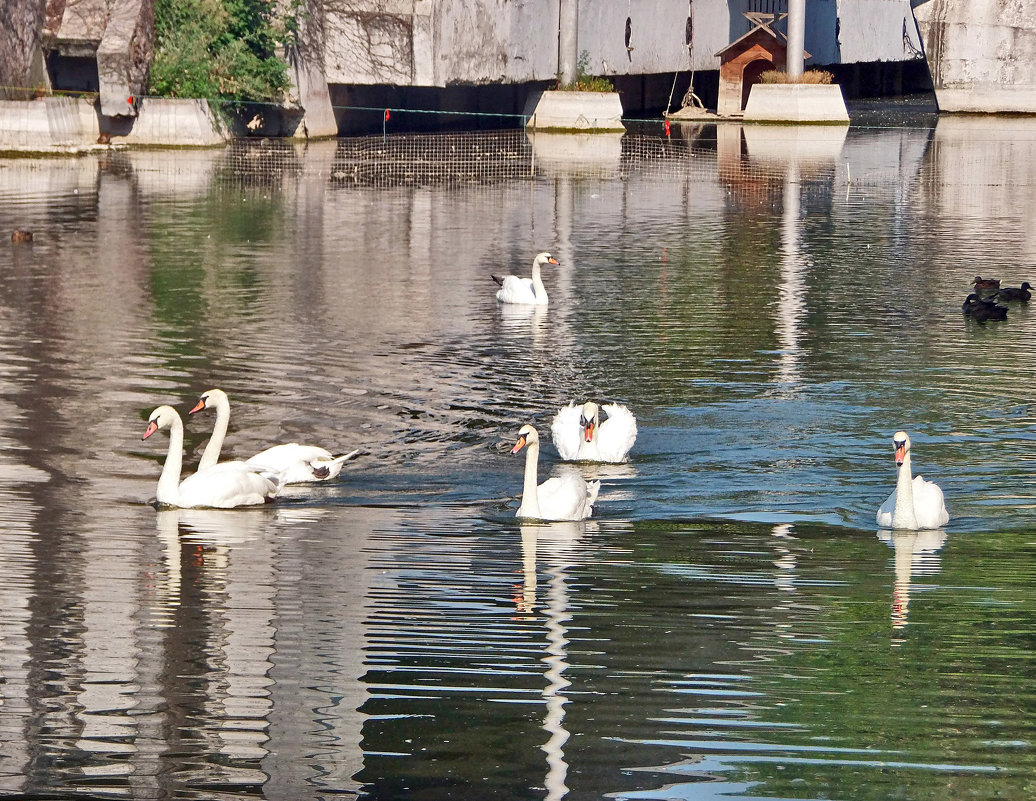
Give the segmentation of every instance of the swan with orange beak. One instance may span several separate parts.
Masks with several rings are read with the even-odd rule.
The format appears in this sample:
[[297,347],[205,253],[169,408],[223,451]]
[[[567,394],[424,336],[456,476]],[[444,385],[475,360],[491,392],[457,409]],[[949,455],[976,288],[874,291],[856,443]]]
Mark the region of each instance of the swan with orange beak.
[[[636,440],[637,432],[636,419],[626,406],[613,403],[600,406],[588,400],[579,408],[572,402],[558,411],[551,425],[552,438],[561,458],[567,461],[586,461],[616,463],[625,461]],[[607,415],[603,422],[599,419],[602,411]]]
[[600,488],[600,481],[587,482],[574,472],[551,477],[541,484],[537,484],[537,474],[540,445],[538,433],[533,426],[528,424],[521,427],[511,453],[515,454],[527,447],[522,500],[515,517],[551,521],[574,521],[589,518]]
[[912,477],[910,452],[911,444],[909,436],[902,430],[893,435],[894,457],[897,468],[897,486],[879,509],[876,516],[877,524],[883,528],[910,530],[924,530],[941,528],[950,520],[945,506],[943,492],[937,484],[923,479],[920,475]]

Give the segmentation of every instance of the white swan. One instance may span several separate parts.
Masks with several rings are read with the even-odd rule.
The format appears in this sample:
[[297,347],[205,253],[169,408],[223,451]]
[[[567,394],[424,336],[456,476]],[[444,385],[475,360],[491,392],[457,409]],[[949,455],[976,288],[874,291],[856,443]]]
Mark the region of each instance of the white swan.
[[517,440],[510,453],[515,454],[527,445],[522,500],[515,517],[554,521],[571,521],[589,518],[600,488],[600,481],[587,482],[578,475],[570,473],[550,478],[537,486],[537,469],[539,453],[539,436],[533,425],[523,425],[519,432]]
[[168,428],[170,432],[168,451],[158,485],[156,498],[159,504],[184,508],[206,507],[225,508],[262,504],[273,499],[279,487],[279,482],[250,468],[243,461],[226,462],[200,470],[181,481],[183,441],[183,423],[178,413],[171,406],[163,405],[153,411],[142,439],[146,439],[160,429]]
[[535,257],[533,264],[531,278],[524,278],[513,275],[499,276],[493,275],[493,280],[502,287],[496,293],[497,301],[510,304],[545,305],[549,302],[547,293],[541,277],[541,267],[545,264],[559,265],[559,261],[547,252],[542,252]]
[[[588,461],[617,463],[625,460],[636,439],[637,429],[635,417],[625,406],[618,404],[604,404],[599,409],[596,403],[588,401],[579,408],[573,402],[560,409],[554,418],[551,426],[552,438],[561,458],[568,461]],[[599,419],[600,410],[608,416],[602,423]]]
[[[246,460],[245,464],[256,470],[278,474],[284,484],[293,484],[329,480],[334,478],[340,473],[343,463],[359,454],[359,448],[337,457],[322,447],[289,443],[272,446]],[[211,389],[202,394],[197,404],[190,411],[190,415],[208,408],[216,409],[216,421],[213,428],[213,433],[203,452],[199,465],[200,470],[217,464],[229,424],[230,408],[228,396],[221,389]]]
[[896,488],[878,510],[876,517],[877,524],[884,528],[910,530],[937,529],[949,522],[949,516],[944,504],[943,492],[935,483],[924,480],[920,475],[911,477],[910,439],[904,431],[898,431],[893,437],[898,475]]

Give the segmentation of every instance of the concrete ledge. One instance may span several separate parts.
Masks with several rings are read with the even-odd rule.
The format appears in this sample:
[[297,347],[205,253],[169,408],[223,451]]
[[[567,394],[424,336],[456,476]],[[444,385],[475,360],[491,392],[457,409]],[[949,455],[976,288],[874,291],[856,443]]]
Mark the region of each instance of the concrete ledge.
[[840,87],[834,84],[765,84],[760,83],[752,86],[743,117],[743,122],[782,123],[813,123],[849,125],[849,118]]
[[530,96],[523,114],[527,118],[526,129],[559,132],[626,131],[622,123],[622,108],[618,92],[590,92],[551,90]]
[[206,101],[194,99],[177,99],[145,98],[140,101],[136,119],[126,118],[102,118],[102,122],[111,136],[113,143],[154,146],[209,146],[225,144],[229,137],[224,125],[214,114]]
[[938,107],[941,112],[980,113],[985,114],[1036,114],[1036,86],[1020,86],[984,84],[980,86],[964,87],[960,86],[936,88],[935,93]]
[[0,152],[49,153],[77,153],[104,146],[97,143],[104,133],[113,145],[124,144],[154,146],[211,146],[225,144],[229,137],[225,127],[203,100],[146,98],[140,101],[137,117],[105,117],[98,114],[94,101],[85,98],[47,97],[29,101],[0,101]]
[[[73,152],[95,142],[97,137],[96,118],[89,103],[79,99],[59,97],[47,97],[28,101],[0,101],[0,151],[31,152]],[[90,110],[92,115],[83,114],[84,103]],[[94,119],[92,131],[88,123],[91,115]]]

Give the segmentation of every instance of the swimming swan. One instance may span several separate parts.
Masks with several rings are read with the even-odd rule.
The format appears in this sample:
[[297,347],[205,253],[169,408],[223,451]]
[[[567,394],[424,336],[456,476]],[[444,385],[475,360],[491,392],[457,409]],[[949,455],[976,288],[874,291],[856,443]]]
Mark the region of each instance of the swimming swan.
[[[587,461],[617,463],[625,460],[636,439],[637,429],[635,417],[625,406],[618,404],[604,404],[599,409],[596,403],[588,401],[578,408],[573,402],[558,411],[551,425],[552,439],[562,459],[569,461]],[[599,411],[606,413],[606,419],[600,423]]]
[[[296,443],[290,443],[272,446],[248,459],[245,464],[256,470],[279,474],[284,484],[292,484],[331,480],[340,473],[343,463],[359,454],[359,448],[343,455],[335,456],[324,448]],[[190,415],[209,408],[216,409],[216,419],[212,435],[203,452],[199,465],[200,470],[217,464],[229,423],[230,408],[228,396],[221,389],[211,389],[202,394],[197,404],[190,411]]]
[[519,431],[518,438],[510,453],[515,454],[527,445],[522,500],[515,517],[553,521],[574,521],[589,518],[600,488],[600,481],[588,482],[577,475],[571,473],[550,478],[537,486],[537,469],[539,453],[539,436],[533,425],[524,425]]
[[949,516],[944,504],[943,492],[935,483],[924,480],[920,475],[911,477],[910,439],[904,431],[894,433],[895,459],[898,471],[897,487],[877,511],[877,524],[883,528],[911,530],[938,529],[948,522]]
[[545,264],[559,265],[559,261],[547,252],[542,252],[535,257],[533,264],[531,278],[524,278],[513,275],[499,276],[493,274],[493,280],[501,286],[496,295],[497,300],[503,303],[534,305],[546,305],[548,301],[547,293],[541,277],[541,267]]
[[203,469],[181,481],[183,441],[183,423],[178,413],[171,406],[163,405],[153,411],[142,439],[146,439],[160,429],[168,428],[170,432],[168,451],[158,485],[156,498],[159,504],[184,508],[206,507],[227,508],[262,504],[274,498],[280,484],[272,478],[261,474],[239,461],[227,462]]

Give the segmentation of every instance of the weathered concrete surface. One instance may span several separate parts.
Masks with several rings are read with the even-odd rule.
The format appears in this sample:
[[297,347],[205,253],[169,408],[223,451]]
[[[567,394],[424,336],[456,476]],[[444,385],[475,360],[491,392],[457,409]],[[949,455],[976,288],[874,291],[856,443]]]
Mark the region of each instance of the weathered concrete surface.
[[112,118],[98,115],[96,106],[92,101],[81,98],[48,97],[32,101],[0,101],[0,151],[48,153],[74,153],[96,148],[103,132],[113,144],[127,144],[159,146],[211,146],[224,144],[229,136],[221,123],[212,113],[207,102],[199,100],[145,99],[141,101],[136,118]]
[[144,92],[149,68],[153,55],[154,31],[154,8],[152,0],[123,0],[112,5],[96,53],[101,113],[107,116],[134,116],[136,112],[136,99]]
[[101,112],[107,116],[132,116],[136,114],[136,99],[143,94],[153,53],[154,31],[154,0],[118,0],[109,4],[106,0],[54,0],[47,8],[47,26],[40,40],[42,45],[66,57],[96,59]]
[[289,104],[296,104],[302,112],[298,125],[288,134],[296,137],[315,138],[335,136],[338,131],[326,78],[325,60],[326,21],[323,4],[317,0],[306,0],[296,12],[300,27],[298,45],[287,47],[284,56],[288,64],[292,87]]
[[113,143],[123,143],[131,145],[167,145],[204,147],[224,144],[230,136],[205,100],[148,98],[140,101],[136,119],[124,121],[125,129],[109,128]]
[[743,121],[748,122],[805,122],[849,125],[849,118],[840,87],[834,84],[760,84],[753,85],[745,111]]
[[82,149],[96,141],[98,135],[95,113],[92,132],[89,123],[89,115],[84,114],[82,106],[88,102],[70,98],[49,97],[31,101],[0,101],[0,151],[35,152],[68,152]]
[[1014,0],[924,0],[914,10],[922,36],[940,111],[1036,113],[1036,4]]
[[[327,78],[330,83],[348,85],[446,86],[453,84],[515,83],[551,80],[557,78],[559,0],[324,0]],[[577,49],[586,55],[585,71],[595,76],[646,75],[678,71],[719,69],[718,51],[750,30],[752,25],[742,14],[750,9],[749,0],[634,0],[624,3],[580,1]],[[813,55],[808,64],[833,64],[860,61],[894,61],[917,57],[920,45],[908,0],[811,0],[807,5],[805,49]],[[629,45],[625,40],[627,17],[630,23]]]
[[46,73],[40,71],[41,60],[39,44],[44,23],[44,4],[35,0],[3,0],[2,22],[0,22],[0,98],[23,99],[27,95],[17,87],[33,88],[44,83]]
[[524,114],[528,118],[525,128],[536,131],[625,131],[622,121],[622,104],[616,92],[544,91],[530,96]]

